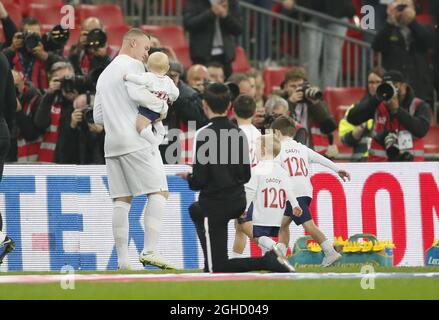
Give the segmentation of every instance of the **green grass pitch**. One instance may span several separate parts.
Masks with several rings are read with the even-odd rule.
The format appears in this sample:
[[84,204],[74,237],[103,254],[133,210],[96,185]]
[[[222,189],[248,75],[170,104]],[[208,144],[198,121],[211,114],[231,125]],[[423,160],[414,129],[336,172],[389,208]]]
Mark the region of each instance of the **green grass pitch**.
[[[279,300],[322,299],[439,299],[439,278],[376,278],[374,284],[374,289],[362,290],[360,279],[327,279],[305,280],[264,280],[202,281],[141,281],[119,282],[88,282],[76,281],[74,290],[62,290],[60,283],[40,284],[0,284],[0,299],[113,299],[182,300],[213,300],[252,300],[256,299]],[[298,268],[297,272],[304,273],[312,272],[317,273],[360,273],[360,267],[334,267],[329,269],[315,268]],[[424,268],[376,268],[376,272],[416,273],[439,272],[439,268]],[[131,272],[128,274],[163,273],[167,273],[162,271],[146,271],[142,272]],[[33,273],[2,273],[0,276],[35,274]],[[114,272],[84,272],[80,274],[114,274]],[[191,274],[196,271],[190,270]],[[43,275],[49,273],[38,273]]]

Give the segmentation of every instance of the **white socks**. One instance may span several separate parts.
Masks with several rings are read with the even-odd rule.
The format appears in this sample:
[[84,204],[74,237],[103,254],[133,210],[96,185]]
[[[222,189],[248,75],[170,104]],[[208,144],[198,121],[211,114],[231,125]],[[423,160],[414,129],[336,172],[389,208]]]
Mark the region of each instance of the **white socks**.
[[121,269],[130,269],[130,264],[128,250],[129,222],[128,215],[131,205],[127,203],[119,201],[115,201],[113,205],[113,234],[116,246],[118,261],[118,267]]
[[0,232],[0,245],[6,238],[6,234],[1,231]]
[[267,252],[273,249],[273,246],[277,243],[269,237],[263,236],[258,239],[258,244],[262,251],[263,256],[266,252]]
[[326,240],[320,245],[325,255],[325,256],[329,256],[335,254],[336,252],[332,244],[329,240]]
[[282,252],[283,256],[286,256],[287,254],[287,248],[288,250],[287,246],[283,243],[279,242],[277,245],[277,248]]
[[166,199],[163,195],[159,194],[153,194],[148,196],[148,201],[144,211],[144,228],[145,232],[144,239],[144,253],[156,251],[162,226],[162,220],[166,203]]
[[[154,123],[154,125],[150,124],[140,132],[141,137],[142,137],[148,141],[151,145],[160,145],[162,142],[166,134],[165,129],[162,122],[160,121],[161,122]],[[153,125],[156,131],[156,134],[154,134],[153,129]]]

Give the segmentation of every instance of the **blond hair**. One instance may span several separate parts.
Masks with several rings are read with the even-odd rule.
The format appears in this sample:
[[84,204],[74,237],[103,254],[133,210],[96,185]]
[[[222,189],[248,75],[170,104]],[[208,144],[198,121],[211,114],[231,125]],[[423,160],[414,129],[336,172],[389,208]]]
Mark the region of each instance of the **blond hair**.
[[274,159],[275,158],[280,154],[281,148],[281,142],[278,134],[269,133],[261,136],[257,139],[260,141],[261,147],[261,156]]
[[149,56],[147,63],[147,67],[148,71],[158,74],[162,75],[166,75],[168,71],[170,66],[168,57],[165,53],[161,52],[155,52]]

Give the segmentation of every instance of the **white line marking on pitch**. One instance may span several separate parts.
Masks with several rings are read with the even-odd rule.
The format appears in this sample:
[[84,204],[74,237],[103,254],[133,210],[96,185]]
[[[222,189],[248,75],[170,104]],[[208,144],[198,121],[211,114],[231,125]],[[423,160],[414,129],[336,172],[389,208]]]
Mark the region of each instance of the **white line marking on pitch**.
[[[74,281],[95,282],[120,282],[143,281],[234,281],[257,280],[311,280],[334,279],[360,279],[369,277],[372,278],[388,279],[409,278],[439,278],[439,273],[378,273],[372,274],[350,273],[279,273],[263,274],[257,273],[223,274],[191,273],[186,274],[90,274],[86,275],[82,274],[74,274]],[[65,279],[66,275],[5,275],[0,277],[0,284],[30,284],[53,283],[59,282]]]

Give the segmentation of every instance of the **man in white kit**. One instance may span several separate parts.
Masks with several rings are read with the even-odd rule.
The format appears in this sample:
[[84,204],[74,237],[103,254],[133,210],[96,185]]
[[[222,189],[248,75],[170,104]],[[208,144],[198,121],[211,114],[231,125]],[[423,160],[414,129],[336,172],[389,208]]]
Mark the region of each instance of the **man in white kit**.
[[148,194],[148,201],[144,211],[144,227],[145,231],[144,248],[139,258],[140,262],[144,265],[150,264],[162,268],[174,268],[157,251],[157,246],[162,225],[162,219],[168,194],[168,189],[165,171],[158,147],[143,139],[136,130],[136,121],[139,105],[167,103],[159,99],[142,86],[129,82],[124,82],[123,76],[128,73],[139,74],[145,72],[144,64],[147,60],[150,47],[150,38],[139,29],[132,29],[124,35],[122,47],[119,54],[102,73],[97,84],[97,91],[94,106],[94,119],[96,123],[104,125],[106,133],[105,142],[105,154],[110,196],[113,200],[113,234],[115,241],[118,258],[118,269],[131,269],[128,251],[129,220],[128,215],[130,209],[132,198],[144,194]]

